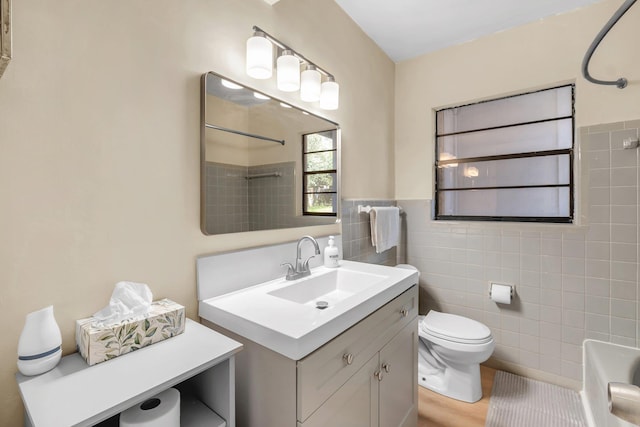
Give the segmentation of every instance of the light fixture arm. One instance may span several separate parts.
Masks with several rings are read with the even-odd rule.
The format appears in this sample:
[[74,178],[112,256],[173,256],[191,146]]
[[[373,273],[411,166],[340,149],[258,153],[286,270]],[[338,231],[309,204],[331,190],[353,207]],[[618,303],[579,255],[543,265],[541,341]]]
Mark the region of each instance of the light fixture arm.
[[312,65],[316,67],[317,71],[323,74],[327,77],[332,78],[333,80],[334,76],[326,71],[322,68],[289,46],[283,43],[259,27],[254,25],[252,30],[259,35],[264,37],[272,43],[282,50],[288,50],[292,52],[294,56],[304,63]]

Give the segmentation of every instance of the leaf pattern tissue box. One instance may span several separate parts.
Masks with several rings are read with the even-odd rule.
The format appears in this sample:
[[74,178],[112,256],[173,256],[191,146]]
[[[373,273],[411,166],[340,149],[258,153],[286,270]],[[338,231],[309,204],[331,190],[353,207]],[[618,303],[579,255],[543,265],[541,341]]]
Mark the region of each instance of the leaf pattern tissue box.
[[89,365],[97,364],[175,336],[184,332],[185,324],[185,307],[168,299],[162,299],[151,303],[150,310],[144,317],[138,317],[127,319],[115,324],[106,326],[96,322],[94,317],[76,320],[76,342],[79,352]]

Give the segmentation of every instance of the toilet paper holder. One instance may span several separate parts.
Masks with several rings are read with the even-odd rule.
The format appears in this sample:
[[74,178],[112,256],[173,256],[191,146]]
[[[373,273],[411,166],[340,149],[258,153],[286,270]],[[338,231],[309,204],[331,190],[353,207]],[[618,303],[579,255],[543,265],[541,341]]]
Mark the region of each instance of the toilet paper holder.
[[[514,285],[500,283],[490,282],[489,291],[489,299],[495,302],[500,303],[507,304],[511,304],[514,296]],[[505,295],[505,288],[508,288],[508,293],[509,294]],[[497,295],[493,296],[493,292],[495,288]]]

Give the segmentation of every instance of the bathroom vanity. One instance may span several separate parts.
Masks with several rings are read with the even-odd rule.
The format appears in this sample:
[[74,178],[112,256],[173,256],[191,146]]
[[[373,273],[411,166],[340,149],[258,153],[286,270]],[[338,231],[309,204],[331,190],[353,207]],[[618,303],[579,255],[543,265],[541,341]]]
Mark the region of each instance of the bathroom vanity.
[[[235,354],[242,349],[243,345],[188,319],[184,333],[166,340],[90,367],[77,352],[64,357],[55,369],[38,376],[30,377],[17,374],[17,381],[25,408],[25,425],[30,427],[107,426],[118,425],[117,417],[120,412],[147,399],[171,387],[180,388],[182,396],[192,395],[217,413],[210,412],[205,421],[211,423],[218,420],[216,413],[225,419],[227,427],[235,426],[235,404],[234,400],[235,380]],[[183,426],[188,426],[183,417]],[[203,420],[196,420],[199,426]]]
[[[207,281],[212,280],[217,287],[224,287],[225,277],[224,269],[216,269],[215,279],[202,272],[208,268],[199,264],[199,314],[204,324],[242,343],[245,349],[237,355],[236,390],[237,426],[311,427],[318,426],[417,426],[417,317],[418,309],[417,272],[390,267],[346,261],[341,261],[341,267],[335,270],[317,266],[305,279],[286,281],[283,277],[208,298]],[[323,310],[316,307],[317,300],[327,300],[329,307]],[[220,265],[234,264],[223,258]]]
[[237,356],[236,394],[238,426],[288,426],[311,427],[332,426],[417,426],[417,284],[321,347],[299,360],[291,359],[204,319],[204,324],[244,344],[245,350]]

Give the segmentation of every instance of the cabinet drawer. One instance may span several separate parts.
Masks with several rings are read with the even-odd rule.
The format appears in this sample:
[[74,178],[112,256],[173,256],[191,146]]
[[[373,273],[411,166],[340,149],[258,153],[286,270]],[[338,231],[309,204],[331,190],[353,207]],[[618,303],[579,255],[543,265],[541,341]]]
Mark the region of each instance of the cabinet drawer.
[[297,387],[298,391],[297,408],[297,415],[298,421],[303,422],[325,401],[337,390],[406,325],[412,321],[417,315],[418,307],[418,298],[417,285],[414,286],[338,336],[319,349],[297,362]]

